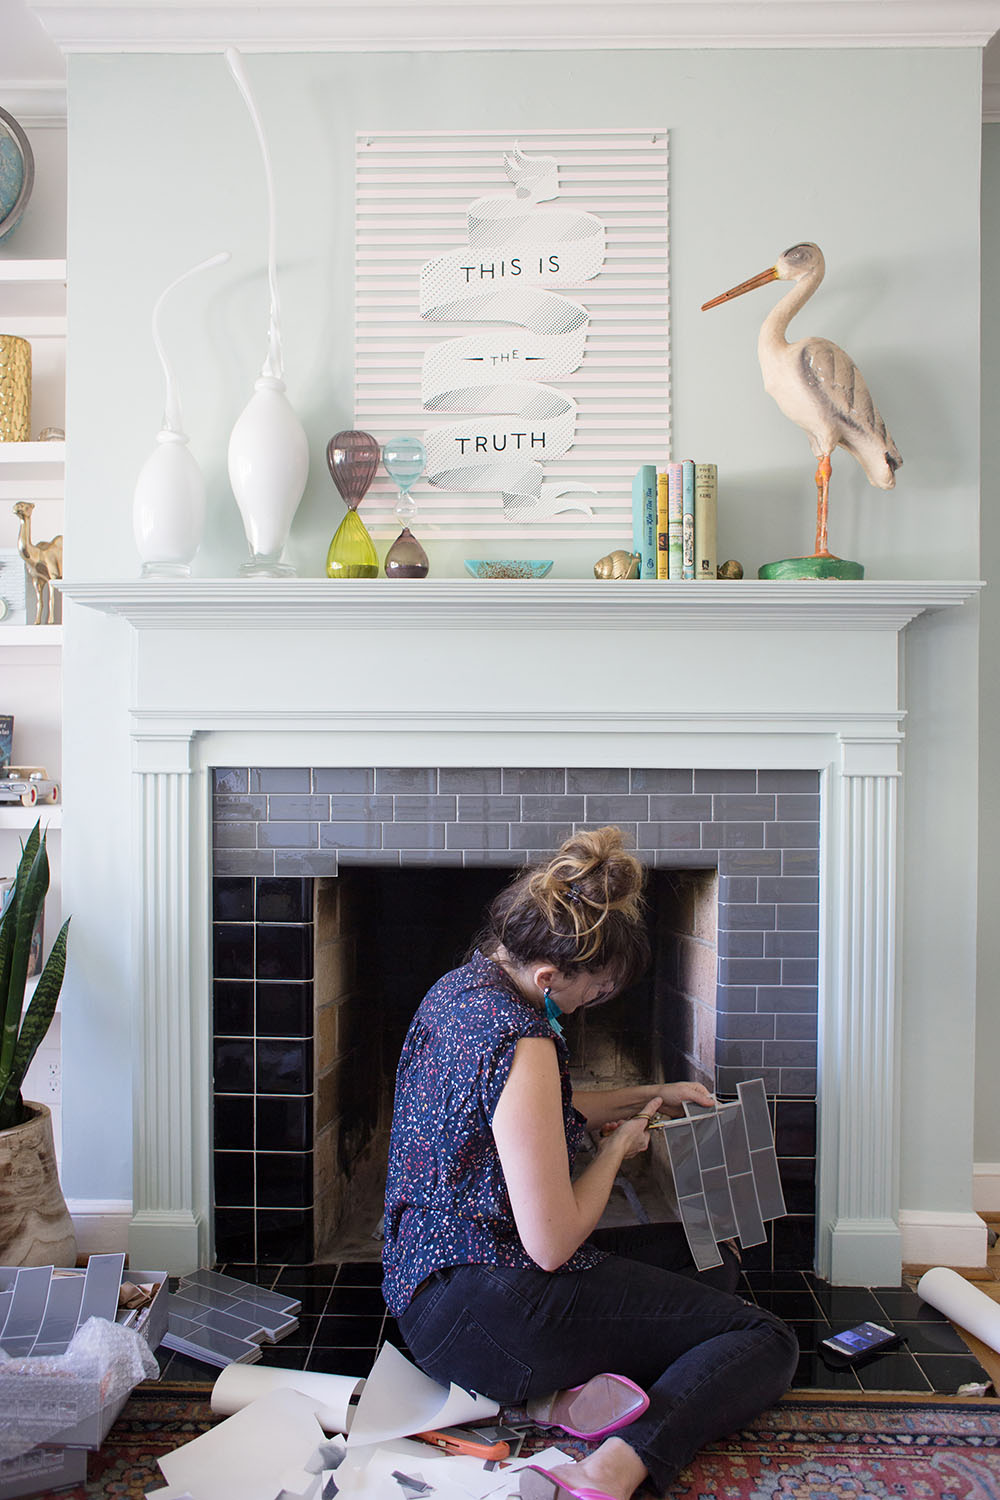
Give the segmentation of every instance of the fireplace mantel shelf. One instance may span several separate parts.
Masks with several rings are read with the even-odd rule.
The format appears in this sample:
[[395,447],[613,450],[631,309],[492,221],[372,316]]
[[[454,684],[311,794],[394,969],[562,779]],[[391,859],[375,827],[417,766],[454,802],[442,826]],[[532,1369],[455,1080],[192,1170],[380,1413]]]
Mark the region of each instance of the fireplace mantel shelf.
[[168,629],[242,628],[463,628],[632,630],[637,629],[879,629],[899,631],[920,614],[968,602],[984,585],[977,581],[725,581],[691,584],[649,584],[586,580],[296,580],[193,579],[66,582],[61,591],[74,603],[127,619],[135,628]]

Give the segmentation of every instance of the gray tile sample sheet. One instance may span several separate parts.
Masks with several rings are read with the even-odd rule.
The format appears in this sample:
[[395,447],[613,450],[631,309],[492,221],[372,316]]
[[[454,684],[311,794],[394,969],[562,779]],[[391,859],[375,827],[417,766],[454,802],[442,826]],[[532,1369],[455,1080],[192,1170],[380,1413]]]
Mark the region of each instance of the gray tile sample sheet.
[[766,1241],[765,1221],[782,1216],[786,1212],[763,1079],[737,1085],[738,1101],[710,1107],[684,1103],[684,1118],[669,1122],[662,1131],[670,1159],[681,1218],[695,1265],[702,1270],[722,1263],[716,1243],[738,1237],[745,1249]]
[[125,1254],[100,1254],[90,1256],[86,1270],[85,1283],[79,1321],[81,1326],[91,1317],[98,1317],[114,1323],[117,1317],[119,1293],[124,1272]]
[[223,1274],[203,1269],[182,1278],[177,1292],[168,1297],[169,1330],[163,1341],[166,1346],[207,1363],[222,1366],[232,1363],[254,1363],[261,1358],[260,1344],[273,1343],[297,1327],[300,1301],[261,1289]]
[[36,1339],[42,1323],[52,1275],[52,1267],[19,1268],[13,1289],[13,1295],[0,1339],[0,1344],[9,1355],[16,1358],[28,1355]]
[[76,1331],[82,1304],[85,1278],[79,1275],[66,1276],[52,1275],[41,1327],[32,1350],[32,1356],[56,1356],[65,1352]]

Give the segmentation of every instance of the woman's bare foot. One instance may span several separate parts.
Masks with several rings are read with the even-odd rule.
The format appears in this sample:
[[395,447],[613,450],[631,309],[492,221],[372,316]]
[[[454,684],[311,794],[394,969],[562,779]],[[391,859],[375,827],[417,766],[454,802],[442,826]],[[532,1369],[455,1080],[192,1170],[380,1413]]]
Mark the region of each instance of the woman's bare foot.
[[566,1483],[574,1490],[590,1488],[599,1491],[611,1500],[629,1500],[649,1472],[638,1455],[624,1440],[614,1436],[609,1438],[583,1460],[558,1466],[546,1472],[554,1479]]

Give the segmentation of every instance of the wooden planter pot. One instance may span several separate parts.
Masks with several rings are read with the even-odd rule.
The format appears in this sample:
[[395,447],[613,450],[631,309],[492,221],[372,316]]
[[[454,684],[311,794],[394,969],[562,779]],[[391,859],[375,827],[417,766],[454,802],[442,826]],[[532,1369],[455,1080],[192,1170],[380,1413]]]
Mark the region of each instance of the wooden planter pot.
[[72,1223],[60,1186],[54,1148],[50,1110],[42,1104],[26,1101],[30,1116],[24,1123],[0,1132],[0,1265],[17,1266],[49,1265],[71,1267],[76,1262],[76,1242]]

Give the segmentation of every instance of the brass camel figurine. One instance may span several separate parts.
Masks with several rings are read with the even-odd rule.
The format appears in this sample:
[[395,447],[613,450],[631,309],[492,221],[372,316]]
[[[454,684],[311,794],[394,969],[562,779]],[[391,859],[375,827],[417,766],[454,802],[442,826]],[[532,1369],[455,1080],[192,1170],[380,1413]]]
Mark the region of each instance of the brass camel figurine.
[[[44,611],[47,624],[55,624],[55,595],[51,585],[52,579],[62,579],[63,538],[61,534],[48,541],[33,543],[30,535],[31,521],[34,503],[20,500],[12,508],[21,521],[18,535],[17,548],[31,576],[36,598],[35,625],[41,625]],[[46,588],[48,593],[47,610],[43,607]]]

